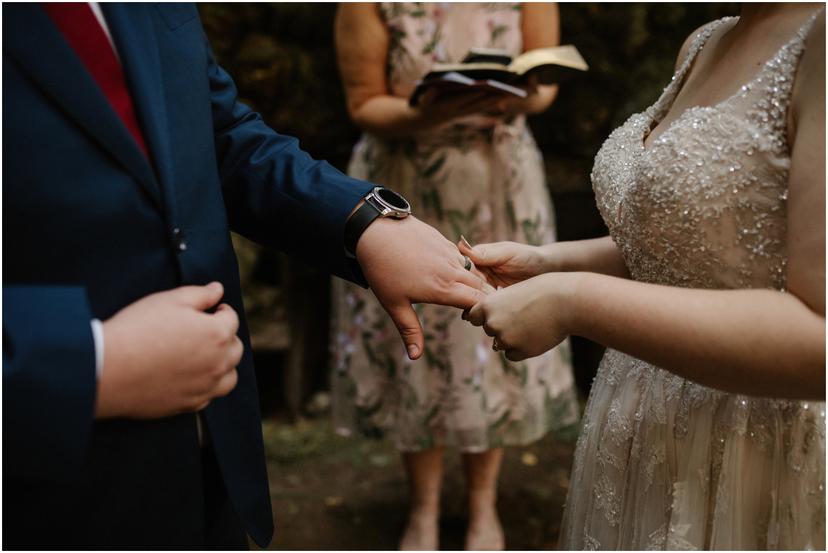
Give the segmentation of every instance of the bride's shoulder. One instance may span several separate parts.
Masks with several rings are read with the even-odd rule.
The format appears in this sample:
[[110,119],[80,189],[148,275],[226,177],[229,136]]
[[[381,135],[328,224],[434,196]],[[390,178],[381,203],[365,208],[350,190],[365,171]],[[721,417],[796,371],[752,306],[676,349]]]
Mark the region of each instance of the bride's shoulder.
[[675,69],[677,72],[687,58],[696,43],[700,41],[704,41],[706,36],[710,31],[721,23],[732,18],[726,17],[716,20],[710,21],[697,28],[686,37],[679,51],[675,64]]
[[815,19],[805,38],[805,47],[802,55],[801,64],[803,68],[810,69],[822,69],[824,74],[825,58],[825,11],[822,9]]
[[697,28],[686,37],[679,51],[675,64],[675,70],[678,71],[688,55],[691,47],[695,40],[699,37],[703,30],[709,23]]
[[825,50],[825,15],[824,11],[817,16],[805,39],[805,45],[795,75],[793,89],[791,95],[791,109],[789,113],[789,127],[795,128],[799,119],[810,112],[816,114],[819,118],[819,108],[824,114],[825,90],[825,67],[826,63]]

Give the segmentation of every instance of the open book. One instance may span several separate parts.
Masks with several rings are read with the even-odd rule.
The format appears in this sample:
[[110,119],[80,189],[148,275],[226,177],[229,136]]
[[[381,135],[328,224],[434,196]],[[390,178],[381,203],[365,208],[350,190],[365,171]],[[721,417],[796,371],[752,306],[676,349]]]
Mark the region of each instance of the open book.
[[570,45],[529,50],[513,59],[506,51],[478,48],[473,48],[460,64],[435,64],[430,72],[421,79],[409,101],[413,107],[417,104],[422,93],[433,87],[438,87],[439,92],[452,93],[464,90],[473,91],[485,90],[510,94],[520,97],[525,97],[527,92],[521,87],[531,75],[541,84],[551,84],[560,82],[576,71],[587,71],[588,66],[576,48]]

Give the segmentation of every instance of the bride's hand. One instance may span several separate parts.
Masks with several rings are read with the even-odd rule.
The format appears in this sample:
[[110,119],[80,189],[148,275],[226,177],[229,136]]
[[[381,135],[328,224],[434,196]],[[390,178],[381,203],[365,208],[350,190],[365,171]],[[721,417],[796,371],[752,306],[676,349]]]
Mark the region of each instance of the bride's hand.
[[486,334],[494,338],[493,348],[504,351],[508,360],[517,361],[540,355],[559,344],[570,334],[573,327],[572,312],[568,301],[574,291],[579,273],[551,273],[537,276],[492,293],[463,314],[464,318],[476,326],[482,326]]
[[514,242],[501,242],[477,245],[472,247],[462,238],[458,243],[458,249],[472,260],[478,273],[482,276],[494,287],[506,287],[546,272],[545,258],[540,248]]

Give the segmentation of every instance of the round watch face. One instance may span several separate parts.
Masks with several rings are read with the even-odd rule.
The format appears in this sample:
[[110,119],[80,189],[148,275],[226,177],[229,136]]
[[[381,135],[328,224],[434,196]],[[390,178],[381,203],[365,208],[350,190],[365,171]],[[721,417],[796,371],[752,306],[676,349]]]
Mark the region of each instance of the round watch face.
[[402,196],[391,190],[384,188],[378,187],[374,189],[375,195],[383,202],[387,204],[390,207],[402,211],[410,211],[410,205]]

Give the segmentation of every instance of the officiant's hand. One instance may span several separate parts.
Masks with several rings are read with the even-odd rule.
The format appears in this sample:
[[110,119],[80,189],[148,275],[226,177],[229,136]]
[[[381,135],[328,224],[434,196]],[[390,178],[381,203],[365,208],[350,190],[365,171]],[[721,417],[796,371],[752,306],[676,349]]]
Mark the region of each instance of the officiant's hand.
[[463,318],[477,326],[482,326],[486,334],[493,337],[493,348],[497,351],[503,350],[508,360],[517,361],[540,355],[561,343],[571,332],[573,325],[572,317],[573,313],[568,302],[575,290],[579,273],[551,273],[537,276],[492,293],[463,314]]
[[149,295],[127,306],[103,323],[104,359],[96,400],[96,417],[156,418],[203,409],[213,399],[230,393],[237,383],[236,367],[243,355],[243,346],[237,335],[239,320],[234,310],[227,304],[221,304],[211,313],[206,312],[221,301],[224,289],[219,282],[204,286],[185,286]]
[[483,281],[466,269],[464,257],[453,244],[432,227],[411,216],[400,220],[381,218],[369,225],[357,243],[356,256],[362,270],[373,292],[393,320],[405,344],[409,357],[416,360],[423,354],[424,336],[418,317],[413,308],[412,303],[430,303],[451,306],[463,309],[470,308],[485,297]]
[[510,95],[502,97],[495,107],[495,112],[502,117],[510,117],[521,114],[535,114],[540,113],[548,109],[557,95],[558,85],[544,85],[538,84],[537,80],[534,76],[530,76],[527,81],[522,87],[528,94],[525,98]]
[[441,94],[433,88],[424,92],[417,106],[413,108],[418,117],[426,125],[438,125],[470,115],[490,113],[497,110],[499,105],[504,101],[506,95],[487,92],[463,92],[451,94]]

